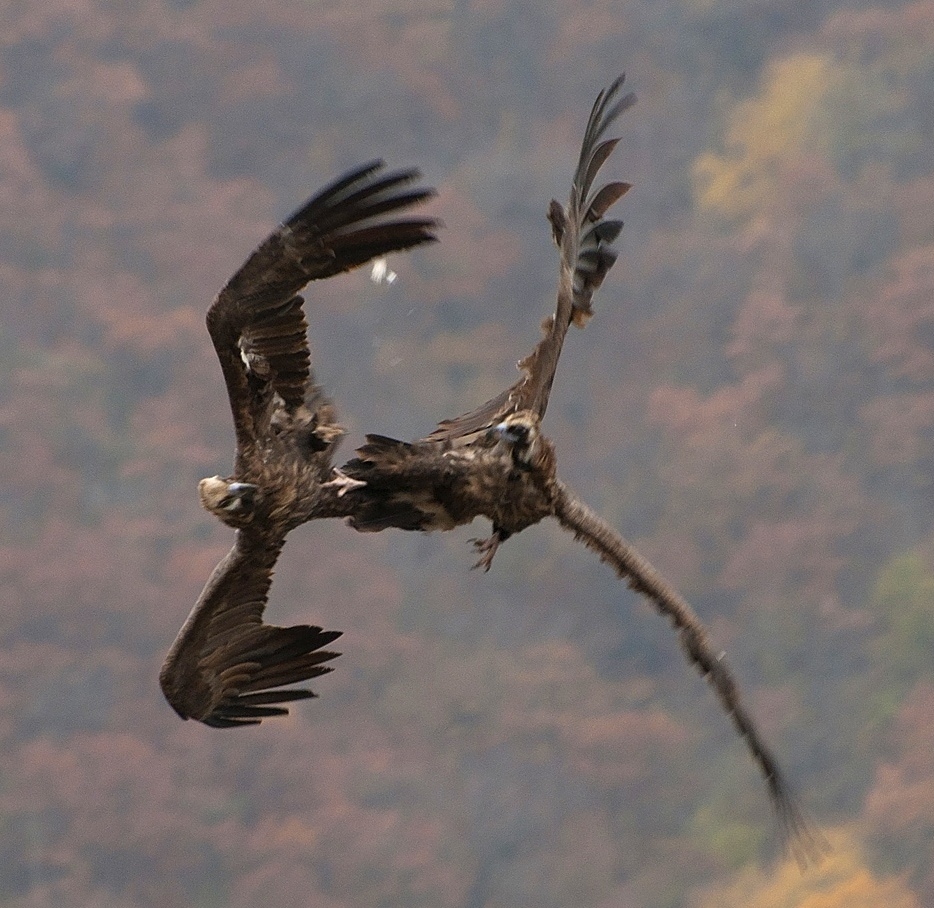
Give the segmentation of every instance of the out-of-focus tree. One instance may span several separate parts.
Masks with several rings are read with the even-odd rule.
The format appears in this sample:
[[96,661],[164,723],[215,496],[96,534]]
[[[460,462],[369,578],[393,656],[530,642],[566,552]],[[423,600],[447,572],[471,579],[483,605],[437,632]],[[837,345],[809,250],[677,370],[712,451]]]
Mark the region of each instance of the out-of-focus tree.
[[909,871],[916,882],[922,903],[927,904],[934,895],[934,875],[929,858],[931,837],[934,832],[934,721],[934,685],[926,681],[914,686],[904,701],[889,734],[889,759],[877,766],[874,780],[866,799],[865,816],[868,828],[873,830],[876,836],[875,846],[881,862],[885,865]]
[[900,103],[900,98],[880,76],[837,60],[827,53],[798,53],[770,64],[763,78],[759,95],[734,107],[729,116],[725,154],[704,153],[695,164],[698,203],[703,211],[731,220],[744,219],[770,210],[787,193],[787,186],[796,179],[795,169],[813,157],[845,175],[855,176],[863,164],[881,156],[890,160],[896,147],[900,153],[910,154],[920,137],[909,123],[895,130],[885,127]]
[[857,837],[852,832],[842,831],[831,836],[833,849],[820,865],[803,872],[795,860],[788,858],[775,871],[743,870],[733,883],[699,895],[692,904],[699,908],[880,908],[920,908],[921,900],[899,876],[876,873],[867,863]]
[[931,675],[931,654],[934,649],[934,576],[921,554],[911,553],[896,557],[883,568],[875,585],[872,604],[880,632],[874,641],[873,647],[879,669],[875,680],[877,697],[884,714],[892,715],[901,704],[908,689],[919,680]]
[[[564,475],[691,597],[734,664],[750,703],[806,803],[880,830],[871,868],[846,841],[824,894],[904,907],[903,872],[934,902],[925,846],[930,837],[928,616],[933,415],[931,245],[934,241],[934,8],[931,0],[882,7],[748,0],[524,2],[232,0],[0,3],[0,745],[0,901],[16,908],[134,908],[271,904],[370,908],[420,904],[674,908],[692,887],[731,876],[767,853],[775,831],[760,781],[705,685],[685,667],[667,625],[557,527],[539,526],[508,542],[489,576],[468,573],[467,535],[355,534],[336,523],[296,531],[278,567],[268,615],[344,630],[333,672],[312,685],[320,698],[261,728],[227,736],[175,719],[157,690],[158,662],[232,534],[202,513],[193,490],[199,477],[229,471],[233,436],[222,379],[203,321],[211,297],[275,221],[336,172],[378,154],[394,166],[418,164],[441,190],[433,209],[448,225],[438,246],[393,262],[399,282],[376,288],[364,271],[308,289],[313,361],[356,442],[364,430],[415,436],[511,383],[554,300],[556,261],[544,212],[550,195],[563,199],[592,93],[625,67],[639,99],[608,168],[637,185],[621,206],[620,255],[586,332],[571,332],[547,419]],[[786,900],[811,898],[780,868]],[[752,891],[763,905],[773,892],[763,878]]]

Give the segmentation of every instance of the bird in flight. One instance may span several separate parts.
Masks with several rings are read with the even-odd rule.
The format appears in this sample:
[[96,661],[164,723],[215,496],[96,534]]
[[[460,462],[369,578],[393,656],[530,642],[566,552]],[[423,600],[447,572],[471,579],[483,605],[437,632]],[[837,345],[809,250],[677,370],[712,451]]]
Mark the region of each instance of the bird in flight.
[[554,475],[554,448],[537,430],[545,413],[564,339],[572,321],[582,328],[593,314],[591,300],[618,256],[612,245],[624,224],[604,218],[605,212],[631,188],[627,182],[610,182],[592,194],[593,179],[620,139],[602,137],[617,117],[636,102],[632,92],[621,96],[622,76],[598,96],[587,125],[567,208],[552,200],[548,211],[553,237],[561,253],[556,312],[543,323],[544,336],[530,356],[518,363],[522,375],[514,385],[473,411],[442,422],[428,437],[409,443],[371,434],[344,471],[368,485],[349,523],[359,531],[378,531],[391,526],[409,530],[447,530],[483,515],[494,523],[491,537],[474,542],[481,556],[476,566],[489,570],[498,546],[510,536],[552,514],[551,496],[539,480]]
[[594,179],[620,139],[603,137],[616,118],[636,102],[633,93],[622,95],[622,76],[599,95],[589,116],[567,206],[552,201],[547,213],[560,256],[556,310],[543,324],[544,335],[531,354],[519,363],[520,379],[505,391],[469,413],[443,421],[427,436],[412,443],[372,434],[343,469],[348,476],[364,484],[350,493],[356,505],[347,522],[364,533],[394,527],[406,530],[447,530],[484,516],[492,522],[492,536],[473,542],[480,556],[475,566],[489,570],[498,547],[511,536],[548,517],[554,518],[652,604],[675,628],[686,656],[711,685],[762,774],[786,844],[791,845],[803,861],[815,856],[824,848],[820,834],[811,828],[778,764],[741,696],[724,654],[713,646],[701,621],[687,601],[618,532],[580,500],[557,475],[555,449],[541,429],[563,343],[571,323],[583,328],[593,314],[591,300],[618,256],[612,246],[623,224],[603,216],[631,188],[627,182],[610,182],[593,192]]
[[411,443],[373,434],[341,470],[331,464],[342,431],[332,405],[312,376],[300,290],[308,283],[381,260],[386,254],[434,241],[437,220],[397,215],[431,196],[431,190],[410,187],[417,172],[383,173],[380,161],[350,172],[317,194],[268,237],[224,287],[208,312],[207,322],[227,386],[237,444],[233,475],[202,480],[198,489],[203,505],[237,533],[233,548],[215,569],[172,646],[159,676],[163,691],[178,714],[217,727],[245,726],[288,711],[283,704],[314,695],[295,685],[326,672],[336,654],[325,648],[340,635],[314,626],[276,627],[262,623],[273,570],[289,531],[312,518],[345,517],[356,530],[447,530],[482,516],[492,521],[492,536],[474,542],[480,557],[476,566],[489,570],[498,547],[514,534],[550,516],[608,564],[675,626],[686,656],[712,686],[763,775],[785,839],[808,859],[823,850],[823,840],[810,828],[776,760],[742,700],[732,672],[689,604],[619,533],[582,502],[557,476],[555,449],[541,429],[565,336],[572,322],[582,329],[593,315],[592,298],[616,260],[615,242],[623,223],[604,216],[631,186],[613,181],[592,192],[594,180],[619,140],[603,138],[608,128],[636,99],[622,92],[622,76],[598,96],[590,114],[567,206],[552,201],[547,213],[560,259],[556,309],[543,324],[544,335],[531,354],[519,363],[520,377],[510,388],[473,411],[442,422],[426,437]]
[[215,569],[167,655],[159,676],[162,690],[177,714],[218,728],[257,724],[265,717],[286,714],[288,702],[313,696],[308,689],[290,687],[331,670],[325,664],[338,654],[325,648],[341,634],[314,626],[280,627],[264,624],[263,617],[275,565],[289,532],[307,520],[351,514],[347,491],[360,484],[334,468],[330,459],[344,431],[336,421],[336,410],[315,381],[311,368],[302,298],[297,294],[306,284],[351,270],[388,254],[435,241],[435,219],[398,215],[434,195],[430,189],[411,187],[419,175],[415,170],[385,173],[380,161],[352,170],[314,196],[259,245],[221,291],[207,313],[207,325],[225,380],[235,429],[236,453],[232,476],[202,479],[198,491],[204,507],[236,531],[235,545]]

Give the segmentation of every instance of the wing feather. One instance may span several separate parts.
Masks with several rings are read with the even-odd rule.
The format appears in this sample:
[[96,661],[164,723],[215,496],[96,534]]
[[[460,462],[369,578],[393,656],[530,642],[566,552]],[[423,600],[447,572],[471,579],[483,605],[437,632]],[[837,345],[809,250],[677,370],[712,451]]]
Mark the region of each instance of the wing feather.
[[315,696],[310,690],[299,688],[279,689],[314,678],[331,670],[325,664],[339,654],[324,649],[341,634],[308,625],[281,627],[264,624],[262,620],[275,564],[283,543],[266,546],[239,531],[233,548],[215,569],[193,611],[179,633],[160,672],[160,686],[169,702],[181,717],[195,719],[213,727],[230,727],[257,723],[267,717],[287,714],[287,708],[277,705]]
[[559,522],[605,562],[634,590],[648,598],[659,612],[669,619],[678,633],[682,647],[689,661],[698,668],[713,688],[719,700],[747,745],[766,782],[771,803],[779,822],[783,845],[790,847],[801,864],[817,859],[827,849],[823,837],[806,818],[772,752],[765,742],[754,720],[742,701],[736,681],[723,653],[714,648],[700,619],[685,599],[613,528],[576,497],[564,484],[558,481],[554,513]]
[[239,446],[251,445],[262,433],[269,395],[260,392],[271,388],[292,410],[318,394],[312,385],[303,301],[298,292],[310,281],[323,279],[360,266],[375,257],[435,241],[436,219],[395,216],[400,212],[433,196],[433,190],[407,187],[420,176],[414,169],[379,175],[384,163],[375,161],[347,173],[311,198],[259,245],[221,291],[207,313],[207,325],[224,373]]
[[501,394],[466,414],[442,421],[425,441],[453,442],[472,436],[520,410],[530,410],[542,417],[545,412],[565,336],[572,321],[582,328],[593,313],[591,301],[618,256],[612,246],[622,227],[622,221],[602,221],[603,214],[631,188],[629,182],[610,182],[591,195],[591,187],[599,171],[618,143],[618,138],[600,140],[615,119],[636,102],[635,94],[618,95],[625,79],[622,75],[599,94],[588,119],[567,208],[552,200],[548,212],[554,238],[560,250],[560,267],[555,314],[543,322],[544,336],[530,355],[519,362],[521,376],[515,384]]

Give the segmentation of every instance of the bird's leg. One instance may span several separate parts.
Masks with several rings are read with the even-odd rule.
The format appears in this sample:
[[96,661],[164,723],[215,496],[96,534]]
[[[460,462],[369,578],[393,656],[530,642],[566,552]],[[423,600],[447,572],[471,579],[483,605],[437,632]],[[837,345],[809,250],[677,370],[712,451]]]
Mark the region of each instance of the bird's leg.
[[338,497],[342,497],[349,491],[366,486],[366,482],[355,479],[347,475],[337,467],[333,468],[334,478],[326,483],[322,484],[322,488],[338,488]]
[[484,572],[488,572],[500,544],[508,539],[511,533],[500,528],[494,526],[494,532],[490,537],[483,539],[479,539],[475,538],[470,540],[476,551],[483,555],[472,567],[472,569],[482,568]]

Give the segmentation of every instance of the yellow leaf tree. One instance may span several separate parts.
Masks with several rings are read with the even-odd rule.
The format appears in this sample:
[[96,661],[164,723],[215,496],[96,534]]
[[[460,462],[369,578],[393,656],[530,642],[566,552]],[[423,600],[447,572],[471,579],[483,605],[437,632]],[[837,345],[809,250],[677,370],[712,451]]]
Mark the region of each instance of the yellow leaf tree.
[[707,891],[695,903],[698,908],[880,908],[920,908],[920,902],[900,876],[879,877],[867,866],[858,840],[852,834],[841,832],[831,836],[833,850],[819,866],[802,871],[791,857],[772,871],[750,870],[742,872],[732,884]]
[[695,198],[699,209],[729,220],[742,219],[768,208],[771,201],[781,201],[796,184],[801,186],[825,171],[848,176],[880,146],[909,143],[912,137],[885,125],[883,115],[901,107],[901,100],[880,75],[822,52],[799,53],[777,60],[766,69],[757,94],[735,105],[728,114],[723,151],[702,153],[694,164]]

